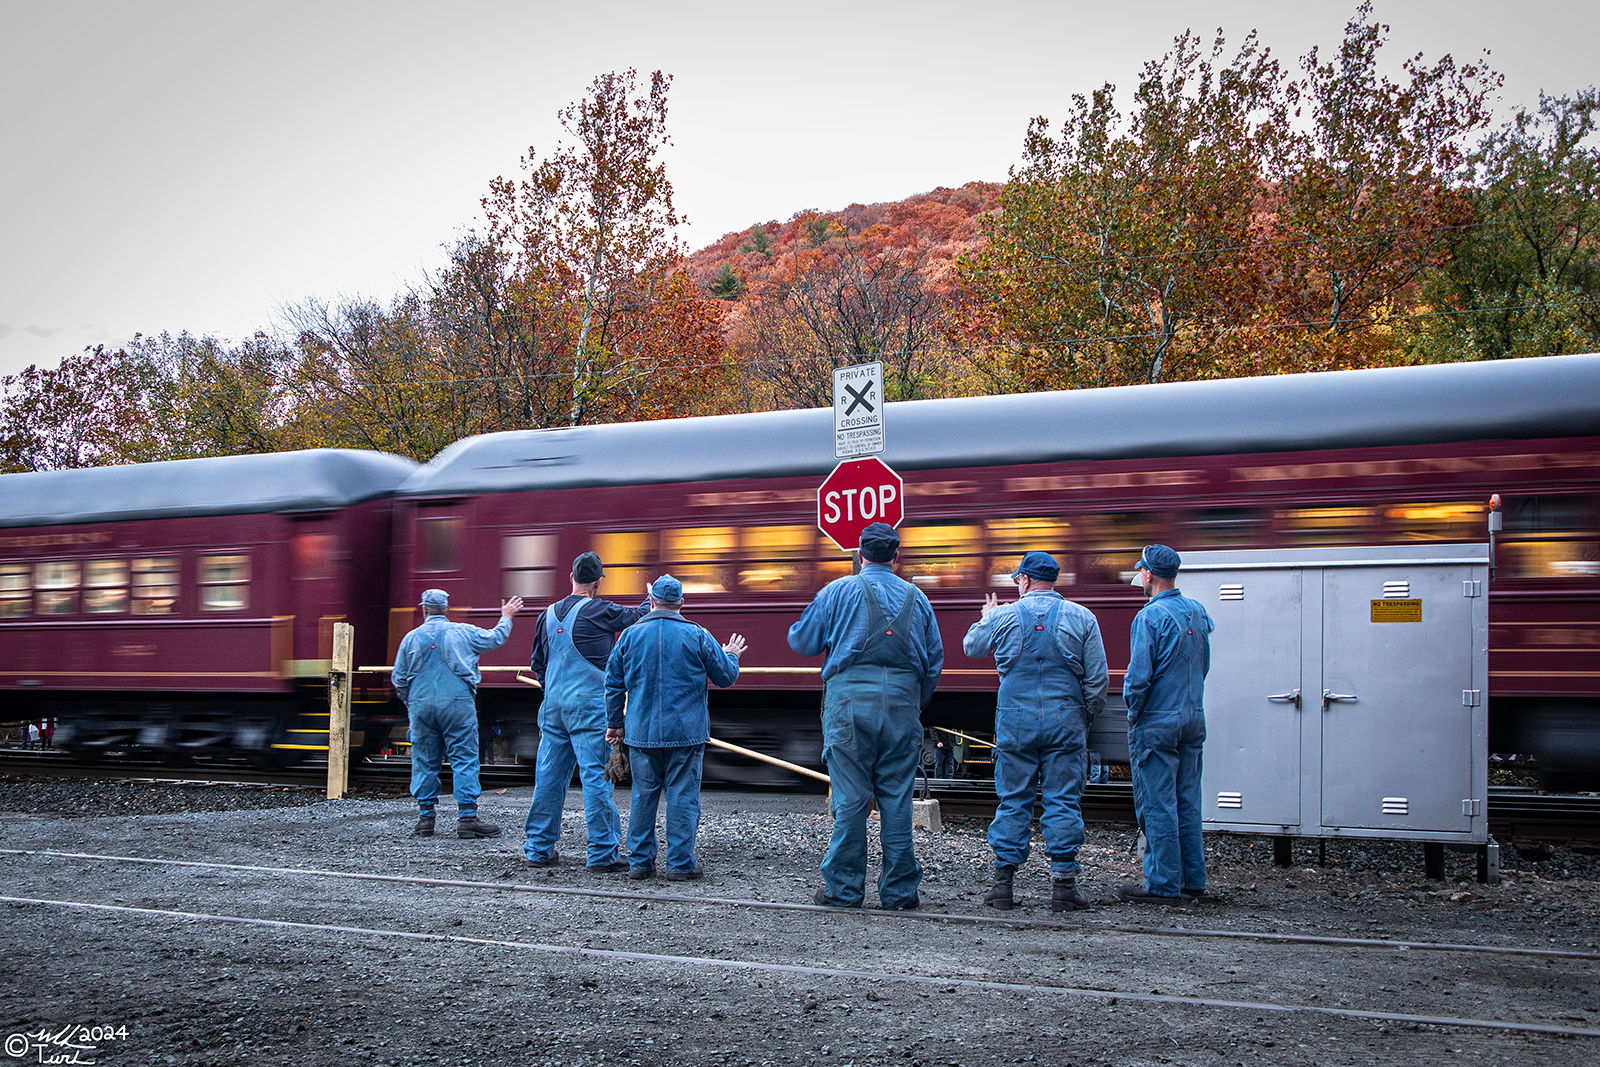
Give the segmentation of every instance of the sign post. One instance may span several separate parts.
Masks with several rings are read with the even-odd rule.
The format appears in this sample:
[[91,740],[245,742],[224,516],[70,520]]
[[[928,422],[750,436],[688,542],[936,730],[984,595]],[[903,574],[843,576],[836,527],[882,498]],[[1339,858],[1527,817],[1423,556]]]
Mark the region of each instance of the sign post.
[[858,550],[861,531],[870,523],[881,522],[897,527],[904,518],[902,478],[876,457],[840,462],[818,488],[818,527],[843,550]]
[[883,370],[881,361],[838,368],[833,371],[835,454],[838,459],[877,454],[885,450]]

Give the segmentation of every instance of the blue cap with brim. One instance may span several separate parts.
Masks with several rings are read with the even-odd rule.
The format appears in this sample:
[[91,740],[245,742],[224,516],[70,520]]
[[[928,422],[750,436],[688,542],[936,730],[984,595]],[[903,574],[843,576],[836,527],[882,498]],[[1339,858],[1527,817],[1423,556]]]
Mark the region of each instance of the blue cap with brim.
[[681,602],[683,598],[683,587],[681,582],[667,573],[656,579],[650,588],[650,596],[656,601],[666,603],[674,603]]
[[446,591],[434,587],[423,591],[420,603],[423,608],[444,608],[448,606],[449,597]]
[[587,584],[600,580],[605,574],[599,555],[592,551],[588,551],[579,555],[574,561],[572,569],[572,578],[580,583]]
[[1164,579],[1173,579],[1179,573],[1181,558],[1177,552],[1166,546],[1157,544],[1146,547],[1135,569],[1148,570],[1151,574]]
[[1040,551],[1032,551],[1025,555],[1017,569],[1011,576],[1013,581],[1024,575],[1053,583],[1059,576],[1060,566],[1054,557],[1048,553]]
[[863,529],[858,542],[861,554],[866,561],[876,563],[887,563],[892,561],[900,544],[900,538],[894,528],[883,522],[874,522]]

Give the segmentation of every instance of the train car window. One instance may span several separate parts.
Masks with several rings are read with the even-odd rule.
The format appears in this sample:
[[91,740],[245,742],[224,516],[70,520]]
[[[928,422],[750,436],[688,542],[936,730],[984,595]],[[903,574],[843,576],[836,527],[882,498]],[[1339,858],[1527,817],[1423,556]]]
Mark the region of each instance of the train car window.
[[1377,507],[1341,506],[1335,507],[1284,509],[1275,512],[1275,521],[1283,543],[1288,546],[1336,545],[1356,545],[1383,542],[1384,509]]
[[1551,579],[1600,577],[1600,498],[1575,494],[1512,498],[1506,501],[1503,539],[1497,545],[1497,575],[1504,578]]
[[126,560],[110,559],[106,560],[90,560],[85,563],[83,598],[83,606],[86,613],[104,614],[109,613],[125,613],[128,609],[128,564]]
[[[815,583],[818,588],[837,578],[848,576],[853,573],[853,560],[851,554],[845,553],[842,558],[834,556],[820,560],[816,565],[815,574]],[[831,540],[824,539],[824,550],[831,553],[838,550]]]
[[337,543],[337,535],[324,533],[300,533],[292,536],[290,542],[293,578],[308,580],[331,578],[334,571],[334,555]]
[[179,590],[179,561],[177,557],[150,557],[133,559],[131,563],[131,610],[133,614],[170,614],[175,611]]
[[72,614],[77,613],[81,573],[80,564],[76,561],[49,561],[36,564],[34,577],[36,614],[43,615]]
[[995,587],[1010,587],[1013,583],[1011,577],[1025,554],[1030,551],[1045,551],[1054,556],[1063,569],[1059,581],[1064,584],[1075,584],[1074,562],[1070,552],[1073,529],[1070,521],[1062,518],[1037,516],[994,519],[985,522],[989,552],[988,585]]
[[661,571],[670,573],[681,581],[685,592],[698,594],[727,592],[734,586],[739,532],[733,527],[702,527],[696,528],[664,530],[661,535]]
[[31,614],[32,596],[31,565],[23,562],[0,563],[0,617],[25,617]]
[[554,567],[556,562],[557,536],[552,534],[517,534],[503,536],[501,545],[502,559],[502,597],[519,596],[532,599],[546,599],[553,596],[556,588]]
[[460,543],[465,521],[457,516],[418,519],[418,570],[422,572],[448,572],[460,570]]
[[1269,515],[1263,510],[1243,507],[1193,509],[1179,516],[1175,548],[1206,548],[1262,545],[1268,541]]
[[610,597],[641,597],[647,588],[650,566],[656,541],[656,533],[647,531],[596,533],[591,540],[591,547],[601,558],[605,571],[603,594]]
[[742,552],[738,583],[742,589],[752,591],[796,591],[808,589],[810,560],[814,556],[817,531],[814,526],[792,525],[788,526],[766,526],[745,528],[740,535]]
[[1385,509],[1389,539],[1404,542],[1423,541],[1482,542],[1487,539],[1487,504],[1478,502],[1445,502],[1402,505]]
[[901,576],[926,589],[938,589],[983,586],[985,565],[983,527],[951,523],[908,526],[901,528]]
[[248,587],[250,579],[250,557],[244,553],[198,557],[197,581],[201,609],[210,611],[240,610],[248,607]]
[[1131,581],[1137,561],[1144,546],[1162,540],[1160,524],[1155,516],[1147,513],[1123,512],[1080,516],[1074,519],[1078,529],[1076,575],[1079,584],[1126,585]]

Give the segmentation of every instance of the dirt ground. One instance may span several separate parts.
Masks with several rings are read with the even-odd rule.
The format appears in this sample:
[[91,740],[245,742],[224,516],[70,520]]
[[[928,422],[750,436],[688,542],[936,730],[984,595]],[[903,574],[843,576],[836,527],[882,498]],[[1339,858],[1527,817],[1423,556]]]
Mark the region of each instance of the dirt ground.
[[[921,915],[750,908],[732,900],[809,903],[831,826],[820,797],[707,793],[699,850],[709,875],[700,882],[638,882],[581,868],[581,799],[570,793],[559,868],[524,871],[519,852],[529,789],[486,793],[482,813],[508,830],[500,839],[412,838],[409,799],[371,796],[327,803],[306,792],[0,780],[0,847],[480,882],[454,887],[0,852],[3,896],[134,908],[115,912],[7,902],[0,927],[0,1063],[205,1064],[822,1064],[826,1065],[1155,1064],[1597,1063],[1600,1040],[1335,1014],[1339,1009],[1600,1029],[1600,960],[1268,942],[1159,932],[1173,930],[1270,933],[1552,949],[1594,954],[1600,934],[1600,857],[1567,850],[1506,854],[1502,885],[1472,883],[1473,855],[1447,852],[1448,880],[1424,881],[1420,846],[1351,841],[1331,843],[1325,868],[1304,842],[1291,869],[1273,868],[1268,838],[1208,836],[1213,901],[1184,911],[1113,904],[1116,885],[1137,875],[1129,831],[1091,827],[1082,858],[1093,909],[1063,917],[1049,913],[1047,872],[1037,859],[1018,875],[1019,908],[1004,917],[980,905],[991,859],[976,819],[916,834],[924,874]],[[223,917],[309,925],[243,924]]]

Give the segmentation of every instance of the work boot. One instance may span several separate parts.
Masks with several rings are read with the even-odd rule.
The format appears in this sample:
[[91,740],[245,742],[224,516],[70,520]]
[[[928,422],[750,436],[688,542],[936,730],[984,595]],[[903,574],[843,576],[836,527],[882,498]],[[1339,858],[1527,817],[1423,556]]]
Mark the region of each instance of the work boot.
[[984,904],[1001,911],[1008,911],[1013,909],[1013,880],[1016,867],[1013,863],[995,866],[993,883],[984,896]]
[[1194,903],[1193,899],[1181,896],[1169,897],[1151,893],[1143,886],[1135,884],[1125,884],[1119,887],[1118,896],[1124,902],[1144,904],[1152,904],[1186,908]]
[[698,880],[704,878],[704,870],[697,865],[688,871],[681,871],[668,869],[665,873],[665,879],[669,881]]
[[1053,878],[1051,902],[1050,907],[1052,912],[1064,912],[1073,910],[1086,909],[1090,903],[1087,897],[1077,890],[1075,878]]
[[538,859],[524,858],[523,864],[525,868],[545,868],[558,866],[560,863],[560,856],[558,851],[552,849],[549,855],[542,859]]
[[414,836],[433,836],[435,832],[436,821],[434,812],[431,810],[421,811],[413,831]]
[[586,870],[605,873],[620,873],[629,871],[629,865],[627,861],[620,858],[609,863],[597,864],[586,864]]
[[458,818],[457,834],[459,838],[468,839],[497,837],[501,832],[501,827],[485,822],[474,815],[468,817]]

